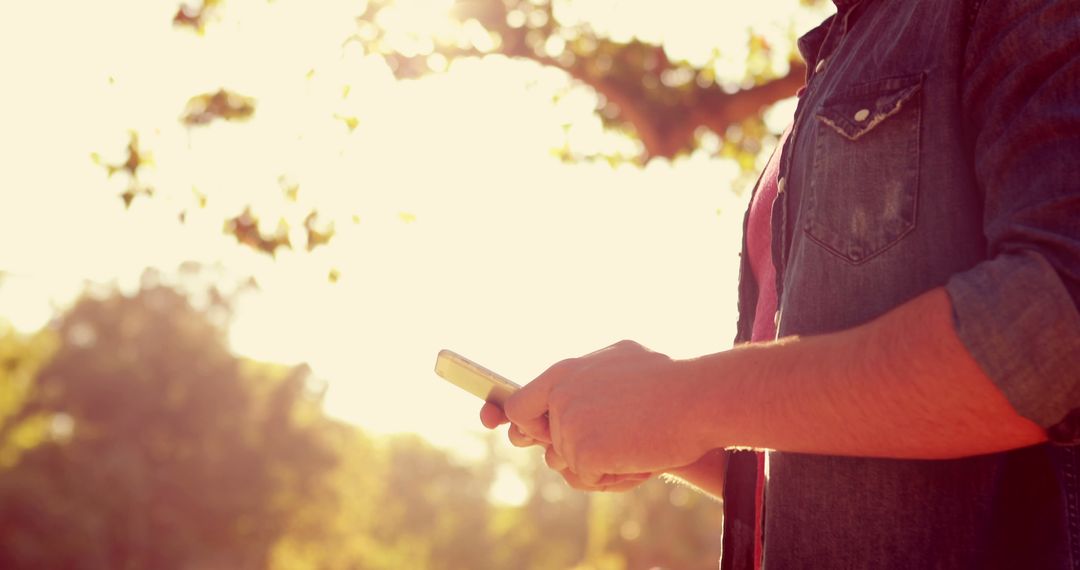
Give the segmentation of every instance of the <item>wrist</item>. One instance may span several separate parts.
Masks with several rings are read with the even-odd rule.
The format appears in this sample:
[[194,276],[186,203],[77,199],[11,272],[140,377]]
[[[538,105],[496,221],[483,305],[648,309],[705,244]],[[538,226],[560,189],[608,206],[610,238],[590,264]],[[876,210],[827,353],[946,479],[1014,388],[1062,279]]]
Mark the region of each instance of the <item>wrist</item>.
[[678,372],[683,388],[683,398],[686,403],[683,417],[685,426],[684,433],[688,441],[703,454],[715,449],[722,449],[732,444],[724,438],[726,420],[725,403],[728,399],[725,395],[725,375],[718,367],[716,360],[717,354],[702,357],[677,361]]
[[680,362],[689,392],[687,416],[691,424],[690,435],[696,444],[706,450],[753,446],[757,442],[748,432],[752,418],[746,415],[754,409],[753,401],[756,385],[745,381],[752,373],[753,366],[747,366],[747,359],[754,360],[757,355],[756,347],[747,346]]

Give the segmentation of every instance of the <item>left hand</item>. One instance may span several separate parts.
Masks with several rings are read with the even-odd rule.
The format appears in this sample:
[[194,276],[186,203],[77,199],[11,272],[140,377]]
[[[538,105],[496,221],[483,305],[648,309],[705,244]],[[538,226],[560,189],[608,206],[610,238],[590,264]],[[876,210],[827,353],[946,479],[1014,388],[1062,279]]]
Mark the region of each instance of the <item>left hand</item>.
[[540,441],[550,441],[554,451],[585,484],[597,484],[606,475],[660,472],[692,464],[712,448],[701,435],[705,430],[694,422],[691,410],[697,407],[693,382],[683,366],[664,355],[653,352],[632,341],[624,341],[580,358],[561,361],[505,401],[506,416],[528,437]]
[[[549,442],[535,440],[523,433],[518,426],[511,424],[508,430],[509,442],[516,447],[524,447],[539,446],[545,449],[545,462],[550,469],[559,473],[570,487],[576,490],[590,492],[627,492],[639,486],[653,477],[654,473],[606,474],[597,480],[587,483],[569,469],[564,459],[557,453]],[[481,420],[485,427],[493,429],[509,421],[501,408],[496,404],[488,402],[481,409]]]

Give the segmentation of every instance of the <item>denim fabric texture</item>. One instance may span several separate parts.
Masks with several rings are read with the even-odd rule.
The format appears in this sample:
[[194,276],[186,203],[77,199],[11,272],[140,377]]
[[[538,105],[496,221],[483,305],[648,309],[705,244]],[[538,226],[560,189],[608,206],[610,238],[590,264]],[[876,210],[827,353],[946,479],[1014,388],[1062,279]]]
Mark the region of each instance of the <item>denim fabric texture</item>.
[[[773,256],[777,269],[779,336],[823,334],[863,324],[930,289],[944,286],[952,301],[957,334],[974,358],[1020,414],[1046,428],[1052,443],[1003,453],[945,461],[916,461],[769,453],[764,546],[765,569],[1080,569],[1080,385],[1080,0],[836,0],[837,14],[799,40],[810,71],[779,166],[785,185],[773,208]],[[753,490],[754,466],[735,451],[728,466],[722,569],[750,569],[753,521],[747,520],[746,493]],[[740,287],[739,343],[749,341],[757,290],[744,258]]]

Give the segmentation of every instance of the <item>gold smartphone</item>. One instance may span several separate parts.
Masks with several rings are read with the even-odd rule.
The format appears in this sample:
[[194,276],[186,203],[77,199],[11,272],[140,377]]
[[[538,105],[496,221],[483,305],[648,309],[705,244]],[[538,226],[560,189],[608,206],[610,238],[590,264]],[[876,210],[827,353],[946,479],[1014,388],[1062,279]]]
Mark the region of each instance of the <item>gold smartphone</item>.
[[487,402],[492,402],[502,406],[507,398],[519,389],[519,385],[458,354],[448,350],[441,350],[438,355],[435,368],[435,372],[442,378]]

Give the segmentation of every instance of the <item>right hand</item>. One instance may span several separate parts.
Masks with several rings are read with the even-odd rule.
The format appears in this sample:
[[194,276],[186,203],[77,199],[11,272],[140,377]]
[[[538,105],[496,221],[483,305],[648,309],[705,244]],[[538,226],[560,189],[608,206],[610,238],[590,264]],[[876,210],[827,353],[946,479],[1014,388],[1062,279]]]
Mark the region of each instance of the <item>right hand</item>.
[[[509,442],[516,447],[540,446],[545,448],[545,461],[548,467],[561,474],[569,486],[579,491],[594,492],[626,492],[632,490],[651,478],[654,474],[650,473],[611,475],[605,475],[595,484],[586,483],[568,468],[564,459],[558,455],[549,441],[533,439],[520,430],[518,426],[511,424],[508,430]],[[489,429],[495,429],[501,425],[510,423],[501,407],[491,402],[486,402],[480,412],[481,423]]]

